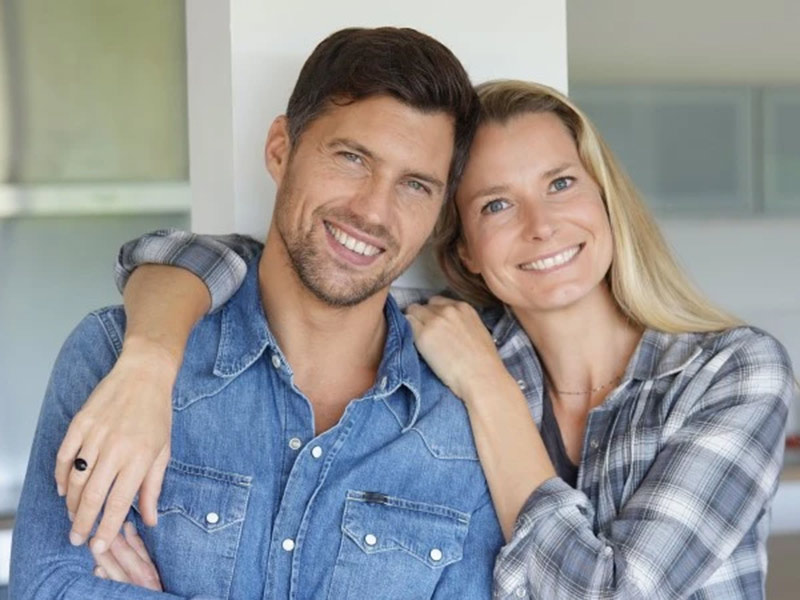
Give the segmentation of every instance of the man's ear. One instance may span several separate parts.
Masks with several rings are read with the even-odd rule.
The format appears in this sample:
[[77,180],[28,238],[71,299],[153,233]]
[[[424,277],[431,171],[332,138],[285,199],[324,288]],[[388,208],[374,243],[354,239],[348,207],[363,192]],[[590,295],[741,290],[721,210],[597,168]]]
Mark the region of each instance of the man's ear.
[[285,115],[281,115],[274,120],[270,127],[265,145],[265,162],[268,171],[277,185],[281,184],[291,152],[291,145],[288,120]]
[[466,245],[462,237],[457,243],[457,251],[459,259],[469,272],[476,275],[480,275],[480,269],[477,268]]

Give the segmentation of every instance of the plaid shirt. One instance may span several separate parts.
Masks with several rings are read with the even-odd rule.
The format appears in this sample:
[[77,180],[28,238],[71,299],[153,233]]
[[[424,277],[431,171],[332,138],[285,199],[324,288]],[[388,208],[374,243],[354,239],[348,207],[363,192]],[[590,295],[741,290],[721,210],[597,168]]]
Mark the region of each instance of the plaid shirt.
[[[535,489],[518,516],[512,538],[496,559],[494,598],[645,599],[755,599],[764,597],[769,509],[781,468],[784,428],[795,386],[786,350],[767,333],[743,327],[719,333],[671,334],[646,330],[617,388],[588,416],[576,489],[555,477]],[[242,236],[201,237],[181,231],[158,231],[123,246],[116,271],[120,288],[134,267],[147,261],[186,267],[205,280],[217,309],[238,287],[246,270],[246,261],[260,248],[258,242]],[[544,388],[541,365],[528,337],[509,310],[495,309],[482,314],[506,366],[523,391],[536,424],[541,423]],[[427,297],[424,291],[397,289],[392,291],[401,305]]]

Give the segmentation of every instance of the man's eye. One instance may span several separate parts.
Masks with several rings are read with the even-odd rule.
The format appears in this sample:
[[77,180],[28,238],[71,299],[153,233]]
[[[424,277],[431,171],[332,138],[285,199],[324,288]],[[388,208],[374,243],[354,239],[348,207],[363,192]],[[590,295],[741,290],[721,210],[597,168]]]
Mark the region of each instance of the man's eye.
[[503,199],[493,199],[488,202],[482,207],[481,212],[484,214],[493,214],[501,211],[508,207],[509,205],[508,201]]
[[550,191],[558,192],[566,189],[572,186],[575,180],[575,177],[559,177],[552,182],[550,186]]
[[343,158],[349,162],[354,162],[352,163],[360,164],[363,162],[361,156],[351,152],[343,151],[339,153]]
[[430,188],[424,184],[416,180],[409,180],[407,183],[408,187],[417,192],[430,193]]

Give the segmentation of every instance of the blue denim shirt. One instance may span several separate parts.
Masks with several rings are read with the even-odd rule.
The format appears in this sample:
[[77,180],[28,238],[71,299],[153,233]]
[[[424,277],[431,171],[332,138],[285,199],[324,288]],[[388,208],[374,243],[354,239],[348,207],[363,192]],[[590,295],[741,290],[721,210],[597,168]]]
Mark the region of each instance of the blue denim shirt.
[[[192,333],[173,395],[172,455],[159,501],[159,525],[146,529],[134,505],[130,514],[158,568],[165,590],[179,597],[328,599],[490,598],[494,558],[503,542],[462,403],[435,377],[416,352],[408,324],[391,298],[386,302],[387,339],[375,386],[349,404],[337,425],[316,437],[310,402],[294,385],[292,371],[269,329],[260,300],[256,257],[250,264],[244,285],[223,309],[203,319]],[[64,501],[57,496],[53,476],[56,451],[71,419],[99,380],[110,370],[121,349],[125,320],[122,307],[111,307],[91,313],[68,338],[56,362],[39,421],[14,533],[11,591],[15,599],[163,598],[168,596],[92,577],[92,559],[86,547],[73,548],[67,541],[69,526]]]

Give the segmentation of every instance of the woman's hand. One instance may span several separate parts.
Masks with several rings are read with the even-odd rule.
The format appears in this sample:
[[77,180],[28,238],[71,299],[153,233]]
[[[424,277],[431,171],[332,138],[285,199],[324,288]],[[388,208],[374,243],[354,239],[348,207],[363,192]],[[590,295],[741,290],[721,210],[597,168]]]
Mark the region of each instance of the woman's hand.
[[[73,523],[69,541],[78,546],[86,540],[105,502],[104,514],[92,544],[101,555],[118,533],[127,515],[136,492],[140,492],[140,508],[145,524],[155,526],[157,518],[156,505],[170,453],[170,443],[172,408],[171,395],[178,368],[173,355],[154,344],[135,340],[126,340],[123,351],[111,372],[102,380],[73,420],[57,454],[55,476],[59,494],[65,496],[70,517]],[[73,466],[78,456],[87,462],[87,470],[80,471]]]
[[488,389],[499,379],[507,378],[508,374],[498,355],[492,338],[474,308],[466,303],[434,295],[426,305],[412,304],[405,311],[412,328],[417,349],[438,377],[460,398],[467,403],[471,400],[472,392],[481,387]]
[[157,570],[149,555],[143,542],[136,532],[135,526],[128,521],[123,528],[124,534],[117,534],[106,551],[99,553],[95,551],[95,540],[90,545],[96,564],[94,575],[101,578],[135,585],[159,592],[163,590]]

